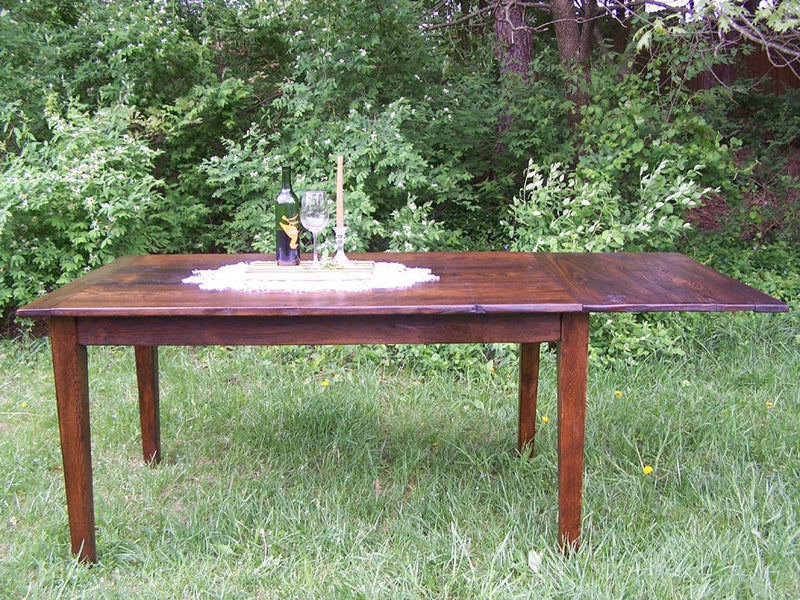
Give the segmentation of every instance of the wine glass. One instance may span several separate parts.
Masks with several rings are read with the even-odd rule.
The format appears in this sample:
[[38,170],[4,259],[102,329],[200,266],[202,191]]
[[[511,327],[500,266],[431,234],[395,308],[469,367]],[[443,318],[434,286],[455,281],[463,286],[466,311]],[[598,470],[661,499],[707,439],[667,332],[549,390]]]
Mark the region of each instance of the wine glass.
[[317,249],[317,234],[328,224],[329,218],[329,209],[325,191],[311,190],[302,192],[300,214],[301,223],[306,229],[312,233],[313,243],[313,255],[312,266],[316,267],[320,266]]

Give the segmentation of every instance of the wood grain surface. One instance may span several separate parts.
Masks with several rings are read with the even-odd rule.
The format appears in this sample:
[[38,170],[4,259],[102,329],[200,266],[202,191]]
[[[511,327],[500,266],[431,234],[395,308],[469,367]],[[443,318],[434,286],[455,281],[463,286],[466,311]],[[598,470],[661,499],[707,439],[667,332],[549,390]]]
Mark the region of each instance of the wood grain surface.
[[212,269],[242,261],[270,261],[269,255],[161,255],[124,257],[33,302],[17,311],[20,317],[43,318],[53,316],[140,316],[163,315],[206,316],[351,315],[467,313],[713,311],[748,310],[763,312],[782,312],[788,310],[787,305],[749,286],[675,253],[553,254],[484,252],[480,253],[399,253],[352,255],[357,260],[398,262],[410,267],[426,267],[441,278],[438,282],[424,283],[402,290],[303,293],[265,292],[205,291],[181,281],[197,269]]

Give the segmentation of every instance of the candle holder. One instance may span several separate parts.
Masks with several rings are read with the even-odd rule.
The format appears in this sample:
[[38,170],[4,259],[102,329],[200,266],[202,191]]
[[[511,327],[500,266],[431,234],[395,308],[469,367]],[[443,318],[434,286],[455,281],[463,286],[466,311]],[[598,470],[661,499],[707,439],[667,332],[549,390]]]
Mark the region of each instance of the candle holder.
[[344,266],[350,263],[350,261],[346,256],[343,248],[344,246],[344,241],[347,228],[346,226],[335,226],[333,229],[335,234],[337,250],[333,260],[334,263],[339,266]]

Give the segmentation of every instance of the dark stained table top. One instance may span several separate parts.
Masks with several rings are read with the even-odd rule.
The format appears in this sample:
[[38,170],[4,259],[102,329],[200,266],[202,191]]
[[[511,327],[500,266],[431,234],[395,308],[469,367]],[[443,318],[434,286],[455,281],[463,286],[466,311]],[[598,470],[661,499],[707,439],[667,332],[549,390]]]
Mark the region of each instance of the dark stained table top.
[[19,309],[20,317],[209,316],[358,315],[425,314],[694,311],[727,311],[786,312],[788,305],[677,253],[550,254],[538,253],[479,252],[475,253],[394,253],[349,255],[352,259],[403,263],[409,267],[428,267],[440,278],[438,282],[422,283],[406,289],[360,292],[331,291],[307,293],[272,292],[205,291],[192,284],[181,283],[196,269],[212,269],[242,261],[273,260],[269,255],[156,255],[123,257]]

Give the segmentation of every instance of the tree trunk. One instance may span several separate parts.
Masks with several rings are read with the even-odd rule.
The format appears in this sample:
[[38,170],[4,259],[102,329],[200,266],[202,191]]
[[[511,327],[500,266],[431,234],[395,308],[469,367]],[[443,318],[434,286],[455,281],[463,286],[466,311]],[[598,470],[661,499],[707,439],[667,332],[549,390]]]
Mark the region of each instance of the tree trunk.
[[[521,82],[526,83],[531,80],[533,38],[532,31],[526,21],[525,8],[512,0],[502,0],[497,3],[494,12],[495,54],[498,61],[502,85],[509,90]],[[494,149],[496,153],[503,152],[504,146],[501,140],[504,133],[511,129],[513,125],[513,117],[509,112],[500,115],[498,125],[498,137],[495,143]]]
[[590,0],[584,4],[584,14],[581,23],[573,0],[550,0],[551,11],[559,56],[560,61],[565,73],[566,97],[573,102],[573,110],[570,117],[570,122],[573,126],[580,120],[580,109],[588,103],[588,91],[586,87],[588,83],[590,74],[588,60],[591,47],[592,28],[594,27],[592,17],[597,13],[597,5],[596,0]]
[[501,0],[497,5],[494,12],[495,52],[500,68],[501,76],[504,80],[509,76],[518,76],[524,81],[528,81],[531,76],[531,68],[533,39],[532,30],[526,21],[525,8],[512,0]]

